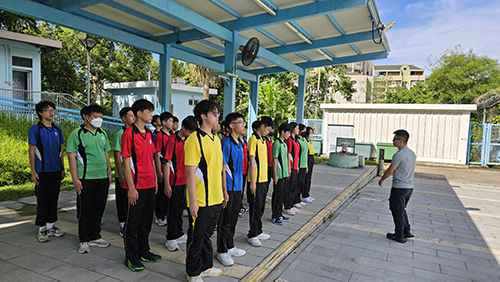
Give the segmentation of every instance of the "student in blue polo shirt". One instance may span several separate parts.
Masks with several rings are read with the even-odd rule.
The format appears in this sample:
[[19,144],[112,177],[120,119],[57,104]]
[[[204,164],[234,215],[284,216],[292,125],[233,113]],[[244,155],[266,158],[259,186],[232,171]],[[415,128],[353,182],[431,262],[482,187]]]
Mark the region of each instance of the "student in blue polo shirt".
[[28,131],[29,157],[32,179],[35,184],[35,191],[37,199],[37,215],[35,223],[39,227],[38,238],[38,242],[46,242],[50,240],[49,236],[62,236],[66,234],[53,224],[57,219],[57,209],[61,180],[65,178],[64,161],[61,146],[64,142],[61,129],[52,122],[55,115],[56,106],[51,101],[42,101],[35,105],[36,112],[40,121]]
[[234,246],[234,240],[235,230],[239,215],[241,204],[243,181],[243,142],[241,142],[240,137],[245,131],[246,124],[241,113],[231,113],[227,115],[225,122],[226,129],[230,134],[222,141],[223,163],[223,168],[224,172],[222,176],[222,183],[223,189],[227,190],[229,198],[226,206],[223,210],[220,218],[217,245],[218,258],[221,263],[227,266],[235,264],[231,256],[243,256],[247,252]]

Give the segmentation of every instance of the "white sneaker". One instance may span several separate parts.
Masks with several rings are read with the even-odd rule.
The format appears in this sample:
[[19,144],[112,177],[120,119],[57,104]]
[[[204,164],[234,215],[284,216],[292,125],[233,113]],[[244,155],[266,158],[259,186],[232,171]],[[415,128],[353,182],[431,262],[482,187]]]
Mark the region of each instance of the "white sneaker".
[[256,237],[252,237],[254,238],[247,238],[247,242],[251,245],[255,247],[259,247],[263,245],[262,244],[258,238]]
[[157,218],[156,220],[155,218],[155,223],[160,227],[166,226],[167,225],[167,221],[165,219],[161,219]]
[[173,252],[179,249],[180,249],[176,240],[167,240],[165,244],[165,245],[170,252]]
[[174,240],[178,243],[176,244],[185,244],[187,241],[187,235],[185,234],[180,237]]
[[203,280],[201,276],[194,276],[192,277],[188,276],[186,277],[188,282],[203,282]]
[[230,266],[234,264],[234,262],[229,253],[219,253],[217,256],[218,260],[224,265],[226,266]]
[[189,212],[188,209],[184,209],[182,213],[183,218],[184,217],[188,217],[189,216]]
[[301,201],[299,204],[303,207],[304,207],[308,204],[305,202]]
[[314,198],[310,197],[307,198],[311,201],[311,202],[315,200]]
[[293,209],[289,209],[285,210],[286,213],[290,215],[295,215],[295,211],[294,213]]
[[310,200],[308,196],[307,198],[301,198],[301,201],[307,203],[311,203],[312,202],[311,198]]
[[268,240],[270,237],[270,235],[263,232],[256,237],[260,240]]
[[111,246],[109,245],[111,244],[107,241],[101,238],[95,240],[93,240],[88,243],[90,247],[91,246],[101,247],[103,248]]
[[293,207],[298,208],[302,208],[302,205],[299,203],[297,203],[293,205],[295,206]]
[[81,242],[79,245],[78,249],[78,253],[82,254],[89,253],[90,251],[90,247],[88,242]]
[[240,257],[245,255],[246,253],[246,251],[241,249],[239,249],[235,247],[233,248],[232,248],[228,250],[228,254],[235,257]]
[[222,275],[222,270],[218,268],[213,267],[204,271],[199,275],[202,277],[217,277]]
[[266,196],[266,202],[268,202],[272,200],[272,197],[270,196]]
[[297,207],[292,207],[291,210],[292,210],[296,213],[299,213],[299,209],[295,208]]

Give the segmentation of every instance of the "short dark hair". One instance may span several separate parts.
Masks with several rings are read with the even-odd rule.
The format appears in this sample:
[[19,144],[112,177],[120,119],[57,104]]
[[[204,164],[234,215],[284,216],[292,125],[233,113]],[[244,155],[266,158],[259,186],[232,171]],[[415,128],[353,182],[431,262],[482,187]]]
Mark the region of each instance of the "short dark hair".
[[82,108],[80,112],[82,119],[84,114],[89,116],[93,114],[94,113],[99,113],[103,114],[104,112],[102,107],[98,105],[90,105]]
[[194,116],[190,115],[183,119],[182,123],[182,127],[183,127],[187,130],[193,131],[197,129],[198,128],[198,124]]
[[[309,138],[309,134],[310,136],[309,132],[310,131],[306,129],[306,130],[301,133],[301,136],[307,138]],[[299,124],[299,128],[300,130],[300,126]],[[305,126],[304,128],[306,128]]]
[[295,128],[296,127],[299,125],[295,122],[291,122],[289,123],[292,129],[292,132]]
[[263,124],[267,127],[275,128],[274,127],[274,123],[271,117],[267,116],[263,116],[265,117],[261,117],[260,122],[261,120],[261,125]]
[[224,121],[225,125],[227,129],[230,129],[230,124],[235,121],[239,118],[243,118],[244,120],[244,116],[243,115],[239,113],[234,112],[227,115],[225,120]]
[[132,110],[135,116],[137,117],[137,113],[140,111],[148,110],[152,111],[154,110],[154,106],[153,103],[145,99],[140,99],[136,101],[135,101],[132,106]]
[[173,116],[173,120],[174,124],[175,122],[179,122],[179,118],[177,116]]
[[202,125],[203,120],[201,116],[202,114],[207,115],[209,111],[212,111],[216,109],[219,111],[219,105],[214,101],[206,100],[206,99],[201,101],[197,104],[193,110],[194,115],[200,126]]
[[314,133],[314,129],[312,127],[308,126],[307,128],[306,126],[306,131],[308,132],[312,130]]
[[132,111],[132,108],[130,107],[125,107],[121,109],[119,113],[121,118],[126,117],[129,111]]
[[408,141],[410,136],[409,134],[406,130],[402,129],[398,130],[397,129],[394,133],[396,137],[396,138],[401,140],[406,144]]
[[279,132],[281,137],[282,132],[291,132],[292,130],[292,128],[289,123],[285,122],[283,122],[279,127]]
[[55,111],[56,107],[55,104],[53,102],[49,101],[41,101],[35,105],[35,107],[36,113],[40,121],[41,119],[42,121],[42,117],[40,113],[41,112],[48,107],[52,107]]
[[160,121],[162,122],[164,121],[168,121],[168,119],[172,118],[173,120],[173,116],[170,112],[166,111],[162,113],[161,113],[160,117]]
[[261,124],[261,122],[257,120],[252,123],[252,128],[254,132],[257,128],[259,128]]
[[299,123],[299,131],[301,131],[305,129],[307,127],[305,125],[301,123],[300,125]]
[[154,115],[152,119],[152,123],[156,123],[156,120],[160,118],[160,115]]

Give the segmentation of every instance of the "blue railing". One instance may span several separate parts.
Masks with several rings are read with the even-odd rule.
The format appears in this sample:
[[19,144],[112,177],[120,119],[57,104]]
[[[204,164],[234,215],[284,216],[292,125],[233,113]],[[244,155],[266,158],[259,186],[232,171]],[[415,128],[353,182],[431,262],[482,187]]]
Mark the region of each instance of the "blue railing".
[[[0,111],[8,113],[17,118],[25,118],[34,122],[39,120],[38,119],[34,106],[37,103],[22,100],[4,97],[0,97]],[[71,109],[62,108],[58,107],[56,110],[56,114],[53,120],[57,123],[69,122],[71,124],[76,127],[82,124],[82,119],[79,111]],[[113,133],[119,130],[123,125],[121,119],[108,116],[103,116],[103,123],[102,128],[110,133]]]

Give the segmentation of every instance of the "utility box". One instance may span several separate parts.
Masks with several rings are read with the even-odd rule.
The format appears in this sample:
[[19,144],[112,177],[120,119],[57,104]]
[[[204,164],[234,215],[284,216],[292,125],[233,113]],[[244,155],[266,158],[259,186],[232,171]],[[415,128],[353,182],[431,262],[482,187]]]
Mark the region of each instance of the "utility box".
[[322,154],[321,153],[322,145],[322,141],[320,140],[311,140],[311,142],[314,148],[314,153],[318,155]]
[[373,146],[374,147],[373,143],[369,142],[356,142],[355,145],[355,152],[360,155],[364,155],[365,158],[370,158],[375,157],[375,150],[372,150]]
[[326,147],[324,151],[328,154],[332,152],[336,152],[337,143],[337,139],[338,137],[349,138],[353,138],[354,132],[354,126],[352,125],[332,124],[328,124],[327,130],[326,141],[324,141],[327,147]]
[[380,149],[384,149],[384,160],[392,160],[393,155],[398,151],[398,148],[396,147],[391,143],[378,142],[377,145],[377,156],[379,155]]

